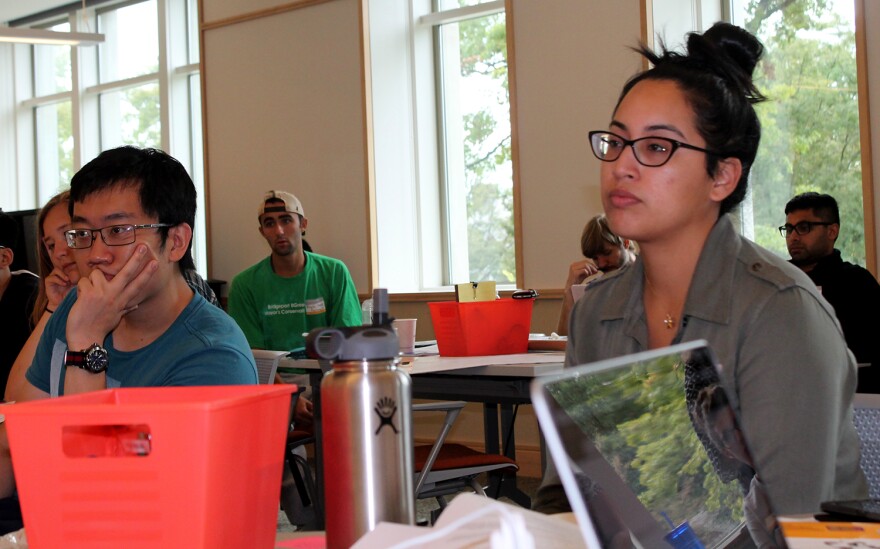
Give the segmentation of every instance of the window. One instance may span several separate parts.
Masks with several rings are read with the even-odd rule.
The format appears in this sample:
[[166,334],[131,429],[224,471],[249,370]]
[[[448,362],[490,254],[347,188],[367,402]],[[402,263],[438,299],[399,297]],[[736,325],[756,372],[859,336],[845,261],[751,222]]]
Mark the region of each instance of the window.
[[197,0],[143,0],[123,2],[103,1],[86,10],[72,8],[69,13],[43,21],[38,14],[14,24],[66,31],[101,32],[106,42],[91,47],[0,45],[0,71],[14,75],[14,93],[0,95],[0,116],[12,112],[8,138],[15,141],[17,153],[11,166],[0,167],[3,176],[17,182],[17,187],[0,194],[4,210],[32,209],[41,206],[49,197],[68,187],[71,176],[84,164],[106,149],[125,144],[163,148],[184,164],[195,181],[200,201],[194,233],[193,252],[198,270],[206,272],[201,125],[201,101],[199,86]]
[[161,124],[160,119],[158,17],[156,0],[147,1],[100,10],[97,15],[98,31],[106,35],[106,42],[98,45],[97,50],[99,99],[100,143],[103,150],[126,144],[155,147],[161,147]]
[[722,2],[732,22],[756,34],[765,46],[765,54],[754,75],[756,83],[768,100],[756,107],[762,126],[762,141],[750,178],[750,191],[739,213],[743,235],[788,259],[786,244],[775,229],[785,221],[784,206],[789,199],[802,192],[813,191],[830,194],[838,200],[841,217],[841,233],[836,245],[845,260],[864,265],[866,258],[857,80],[854,1],[850,0],[794,0],[790,2],[757,2],[746,0],[702,1],[654,0],[653,33],[663,35],[670,47],[680,44],[686,31],[706,29],[721,16]]
[[106,41],[98,45],[100,84],[157,73],[159,60],[158,21],[157,0],[147,0],[137,3],[99,10],[97,14],[98,32],[105,34]]
[[508,92],[506,29],[504,1],[449,0],[420,0],[404,3],[370,2],[373,135],[377,223],[379,285],[400,293],[437,289],[465,281],[490,280],[509,285],[516,284],[515,260],[510,112]]
[[36,144],[38,187],[40,191],[40,204],[45,203],[49,198],[60,190],[67,187],[73,174],[73,146],[71,100],[62,100],[57,102],[37,106],[34,110],[35,124],[35,132],[40,138]]
[[754,226],[754,241],[788,258],[785,242],[774,229],[784,222],[784,204],[796,194],[808,191],[828,193],[838,200],[841,218],[841,233],[836,245],[845,260],[864,265],[866,256],[857,80],[854,4],[852,0],[829,0],[825,2],[798,0],[768,11],[758,11],[750,1],[733,0],[733,22],[755,33],[765,45],[765,59],[756,71],[758,86],[769,99],[757,107],[762,126],[762,142],[751,176],[751,219],[744,214],[744,224]]
[[[42,203],[68,184],[73,172],[73,143],[71,102],[70,93],[72,89],[71,46],[38,45],[33,47],[33,83],[36,95],[46,99],[34,108],[34,131],[40,138],[36,144],[36,158],[39,195]],[[48,29],[61,32],[68,32],[72,29],[68,21],[47,26]]]

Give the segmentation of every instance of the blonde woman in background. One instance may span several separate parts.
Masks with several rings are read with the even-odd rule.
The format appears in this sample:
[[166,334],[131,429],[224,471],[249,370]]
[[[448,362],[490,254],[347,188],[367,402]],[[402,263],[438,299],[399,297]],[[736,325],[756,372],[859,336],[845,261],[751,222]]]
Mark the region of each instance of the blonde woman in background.
[[613,233],[608,226],[607,220],[604,214],[600,214],[589,220],[584,228],[581,237],[581,250],[585,259],[576,261],[571,264],[563,295],[563,304],[556,332],[559,335],[568,335],[568,328],[571,309],[575,301],[572,292],[572,286],[585,283],[588,279],[593,280],[598,275],[608,273],[628,265],[635,261],[636,255],[636,248],[633,242],[622,238]]
[[70,228],[70,220],[68,211],[69,191],[65,191],[52,197],[41,210],[37,219],[39,271],[40,281],[39,290],[31,317],[34,324],[34,329],[15,361],[9,375],[5,395],[6,401],[14,401],[18,390],[24,382],[24,373],[32,362],[37,345],[48,321],[57,306],[78,281],[80,276],[70,249],[67,245],[64,232]]

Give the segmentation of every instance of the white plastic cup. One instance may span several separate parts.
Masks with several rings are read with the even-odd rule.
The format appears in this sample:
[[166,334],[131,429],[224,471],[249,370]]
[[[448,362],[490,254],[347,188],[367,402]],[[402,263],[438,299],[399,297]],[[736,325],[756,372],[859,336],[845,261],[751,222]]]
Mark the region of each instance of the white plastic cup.
[[373,299],[369,298],[363,301],[362,308],[362,325],[372,325],[372,321]]
[[416,326],[417,319],[413,318],[409,319],[395,319],[393,322],[393,326],[398,336],[400,352],[408,354],[414,353]]

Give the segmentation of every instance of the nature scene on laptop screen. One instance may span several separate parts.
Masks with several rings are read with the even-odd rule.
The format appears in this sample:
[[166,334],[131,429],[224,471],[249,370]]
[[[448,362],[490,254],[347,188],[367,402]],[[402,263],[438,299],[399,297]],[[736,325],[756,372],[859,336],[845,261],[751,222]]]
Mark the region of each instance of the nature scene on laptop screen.
[[[658,358],[591,370],[547,384],[546,389],[555,401],[556,412],[564,414],[563,442],[591,514],[602,511],[596,506],[614,505],[621,522],[638,538],[635,515],[642,513],[651,523],[648,527],[673,546],[682,546],[670,537],[683,528],[688,536],[695,534],[706,547],[726,545],[738,536],[750,536],[745,528],[744,495],[751,492],[757,482],[743,434],[739,430],[735,415],[719,382],[712,357],[707,348],[696,348],[683,353],[667,354]],[[750,514],[769,515],[764,503]],[[773,537],[773,533],[758,533],[757,537]],[[747,497],[747,509],[756,505]]]

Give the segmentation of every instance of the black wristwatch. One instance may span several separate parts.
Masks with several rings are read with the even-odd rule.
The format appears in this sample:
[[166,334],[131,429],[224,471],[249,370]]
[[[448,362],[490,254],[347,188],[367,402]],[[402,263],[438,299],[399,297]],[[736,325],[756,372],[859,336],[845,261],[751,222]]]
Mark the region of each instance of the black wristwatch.
[[107,350],[95,343],[83,351],[76,351],[66,350],[64,364],[67,368],[71,366],[80,368],[88,372],[97,374],[106,371],[109,363]]

